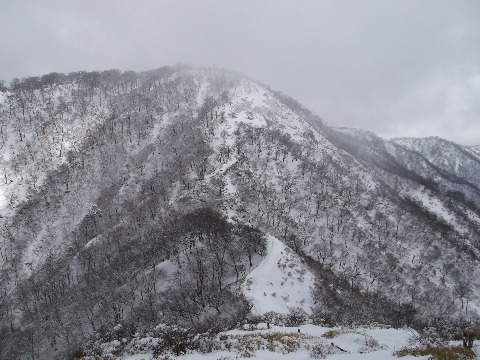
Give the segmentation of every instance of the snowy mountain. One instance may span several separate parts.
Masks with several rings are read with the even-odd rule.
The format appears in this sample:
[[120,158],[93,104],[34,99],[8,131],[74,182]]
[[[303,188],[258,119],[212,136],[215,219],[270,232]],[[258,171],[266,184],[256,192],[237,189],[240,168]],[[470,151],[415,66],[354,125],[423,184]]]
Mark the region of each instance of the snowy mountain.
[[307,318],[319,326],[380,323],[398,327],[404,326],[449,328],[478,321],[480,313],[479,263],[480,255],[480,160],[461,146],[439,139],[399,139],[388,141],[363,130],[330,127],[291,98],[243,76],[220,70],[167,67],[143,73],[109,71],[88,73],[54,74],[14,81],[0,96],[0,229],[1,240],[0,358],[74,358],[83,351],[91,350],[114,329],[128,344],[155,332],[159,324],[192,329],[197,334],[231,329],[246,323],[263,321],[301,323]]
[[466,180],[478,189],[480,188],[480,177],[478,176],[480,169],[480,159],[475,152],[475,147],[466,148],[449,141],[435,137],[419,139],[409,138],[405,139],[393,139],[394,142],[410,150],[417,152],[423,156],[429,161],[447,174],[451,174],[457,176],[459,181]]

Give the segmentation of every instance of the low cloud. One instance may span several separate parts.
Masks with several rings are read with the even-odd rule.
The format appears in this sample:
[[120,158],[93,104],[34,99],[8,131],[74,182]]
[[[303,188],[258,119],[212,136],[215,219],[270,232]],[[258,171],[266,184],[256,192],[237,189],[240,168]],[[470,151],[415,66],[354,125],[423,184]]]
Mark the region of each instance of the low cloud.
[[38,2],[20,1],[3,1],[0,17],[4,30],[0,37],[0,78],[9,81],[14,77],[38,75],[54,71],[64,72],[115,68],[140,71],[181,62],[195,65],[225,67],[248,75],[296,98],[333,125],[363,128],[385,136],[440,136],[464,144],[480,144],[479,118],[480,30],[480,3],[476,0],[457,2],[443,0],[415,1],[371,0],[367,2],[348,0],[314,2],[273,0],[260,2],[249,0],[235,2],[215,1],[134,1],[130,0],[72,1],[49,0]]

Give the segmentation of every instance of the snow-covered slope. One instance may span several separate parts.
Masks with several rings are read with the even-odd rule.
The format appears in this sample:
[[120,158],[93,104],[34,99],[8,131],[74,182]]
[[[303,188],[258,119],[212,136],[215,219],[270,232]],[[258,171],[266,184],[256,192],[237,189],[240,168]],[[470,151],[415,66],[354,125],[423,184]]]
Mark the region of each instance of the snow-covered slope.
[[480,158],[475,153],[475,147],[468,149],[449,141],[435,137],[421,139],[409,138],[393,139],[395,143],[401,145],[422,155],[430,162],[447,173],[457,177],[461,180],[468,181],[478,189],[480,189],[480,178],[478,175],[480,171]]
[[288,247],[284,245],[281,241],[270,235],[267,235],[267,254],[258,267],[248,274],[244,283],[243,290],[246,298],[253,304],[252,313],[260,315],[273,311],[282,314],[287,314],[294,308],[299,308],[303,310],[308,314],[312,314],[312,309],[314,302],[312,295],[314,284],[314,277],[299,257]]
[[480,159],[480,145],[475,146],[467,147],[466,150],[471,152],[474,155]]

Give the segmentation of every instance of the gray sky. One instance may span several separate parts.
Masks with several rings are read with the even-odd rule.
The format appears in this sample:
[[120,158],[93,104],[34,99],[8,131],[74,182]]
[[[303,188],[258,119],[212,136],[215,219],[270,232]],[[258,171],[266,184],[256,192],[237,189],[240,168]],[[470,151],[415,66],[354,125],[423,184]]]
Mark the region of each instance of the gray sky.
[[331,125],[355,127],[373,131],[382,136],[439,136],[466,145],[480,145],[480,0],[332,0],[328,1],[276,0],[170,0],[0,0],[0,78],[8,82],[14,77],[40,75],[54,71],[67,73],[71,71],[117,69],[141,71],[178,63],[223,67],[241,72],[297,99]]

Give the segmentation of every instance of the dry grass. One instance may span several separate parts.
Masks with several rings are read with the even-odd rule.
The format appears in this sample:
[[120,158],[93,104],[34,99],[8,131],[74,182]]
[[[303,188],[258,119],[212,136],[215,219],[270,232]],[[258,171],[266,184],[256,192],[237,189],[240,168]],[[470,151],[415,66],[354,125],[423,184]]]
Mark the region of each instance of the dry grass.
[[367,334],[364,332],[359,331],[349,328],[342,328],[344,329],[330,330],[321,335],[324,338],[329,339],[333,339],[341,335],[349,333],[357,334],[365,337],[366,346],[373,349],[376,348],[380,347],[379,343],[371,336]]
[[480,340],[480,327],[474,327],[467,330],[471,333],[472,333],[475,339]]
[[404,348],[400,350],[395,353],[396,356],[401,357],[410,355],[415,356],[431,356],[431,360],[464,360],[475,359],[475,353],[469,349],[457,346],[445,346],[447,347],[427,348]]
[[342,332],[338,330],[330,330],[326,332],[321,336],[328,339],[332,339],[342,334]]
[[267,350],[273,352],[280,352],[284,354],[294,352],[300,348],[303,340],[311,339],[311,336],[299,333],[290,333],[274,332],[272,333],[258,333],[237,335],[231,336],[231,339],[238,340],[237,351],[243,357],[250,357],[254,356],[255,351],[262,350]]
[[[466,329],[466,332],[472,334],[475,340],[480,340],[480,327],[474,327]],[[459,331],[461,332],[455,333],[454,338],[456,340],[462,340],[463,335],[463,331]]]

